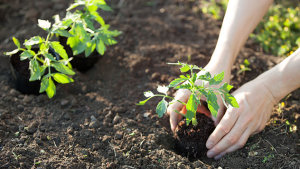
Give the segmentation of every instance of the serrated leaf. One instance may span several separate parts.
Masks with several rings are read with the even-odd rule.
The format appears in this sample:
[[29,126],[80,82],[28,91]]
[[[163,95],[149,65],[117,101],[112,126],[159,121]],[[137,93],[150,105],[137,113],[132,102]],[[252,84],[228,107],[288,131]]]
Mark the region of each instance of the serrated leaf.
[[63,84],[74,82],[74,80],[66,75],[64,74],[59,73],[55,73],[54,75],[53,73],[53,77],[56,82]]
[[224,93],[225,99],[225,101],[233,107],[238,108],[239,106],[236,100],[232,95],[228,93]]
[[181,84],[183,85],[176,86],[175,89],[190,89],[193,87],[189,84]]
[[29,81],[31,81],[40,80],[42,71],[37,60],[33,59],[34,60],[30,60],[29,65],[30,73],[30,77]]
[[35,36],[26,41],[24,43],[25,46],[31,46],[39,44],[43,42],[43,39],[39,36]]
[[19,52],[19,49],[15,49],[15,50],[8,52],[4,52],[4,54],[9,56],[12,55],[13,55]]
[[211,113],[214,117],[217,117],[218,109],[219,111],[219,106],[217,102],[217,98],[214,92],[213,91],[209,91],[207,94],[207,99],[208,107]]
[[229,83],[224,83],[219,89],[222,91],[224,92],[222,93],[227,92],[227,93],[234,87],[228,84]]
[[196,115],[197,107],[198,106],[196,102],[196,98],[194,94],[191,94],[187,103],[186,107],[187,111],[186,116],[186,122],[188,126],[189,124]]
[[217,85],[221,83],[224,77],[224,72],[222,72],[218,74],[213,77],[209,82],[210,85]]
[[50,43],[50,45],[55,51],[57,53],[61,56],[59,57],[63,57],[62,58],[67,60],[68,58],[68,56],[64,48],[60,43],[61,42],[55,41],[54,41]]
[[67,66],[59,62],[55,63],[52,63],[51,67],[52,65],[57,71],[67,75],[74,75],[75,73],[74,71]]
[[96,49],[99,54],[103,55],[105,53],[106,49],[106,48],[103,41],[101,40],[97,40]]
[[22,61],[26,59],[28,59],[34,56],[35,54],[35,52],[31,50],[26,50],[20,54],[20,60]]
[[175,87],[186,80],[186,78],[178,78],[176,79],[171,82],[170,81],[169,88]]
[[73,35],[66,30],[60,29],[57,30],[53,32],[59,35],[59,36],[68,37],[73,37]]
[[46,92],[49,98],[52,98],[56,93],[56,87],[52,79],[51,80],[51,76],[48,80],[48,86],[46,90]]
[[145,91],[147,92],[144,92],[144,96],[148,98],[151,97],[155,96],[154,95],[153,92],[149,91]]
[[58,61],[51,55],[53,54],[47,53],[43,55],[46,57],[44,58],[47,58],[52,61]]
[[162,99],[158,104],[156,108],[156,112],[160,118],[161,117],[166,113],[166,111],[168,106],[168,102],[166,101],[164,100],[166,99]]
[[163,94],[167,95],[167,93],[169,89],[167,86],[159,86],[158,85],[157,90],[159,93],[163,93]]
[[190,69],[189,65],[183,65],[180,69],[181,72],[183,73],[189,71]]
[[43,77],[41,83],[39,93],[41,93],[45,91],[48,87],[49,83],[49,79],[47,77]]
[[51,23],[47,20],[44,20],[38,19],[38,26],[43,29],[47,30],[51,27]]
[[14,43],[17,47],[18,48],[20,48],[20,43],[18,39],[14,37],[12,38]]
[[203,76],[203,74],[197,77],[199,78],[196,78],[202,80],[206,81],[210,81],[211,79],[211,74],[208,72],[206,72]]
[[96,42],[95,44],[92,40],[91,42],[88,42],[86,46],[85,52],[85,56],[87,57],[94,51],[96,47]]

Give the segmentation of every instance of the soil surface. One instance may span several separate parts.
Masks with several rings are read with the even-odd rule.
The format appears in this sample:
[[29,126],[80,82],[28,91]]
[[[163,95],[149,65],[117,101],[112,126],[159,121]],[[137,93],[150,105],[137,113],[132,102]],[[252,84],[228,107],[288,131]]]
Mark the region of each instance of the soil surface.
[[[33,95],[25,95],[15,90],[11,71],[9,69],[9,59],[1,53],[15,48],[10,37],[14,36],[22,40],[38,34],[44,35],[43,31],[35,25],[38,18],[50,20],[53,15],[58,14],[62,15],[69,4],[70,0],[1,0],[0,5],[0,76],[0,168],[142,168],[263,168],[299,168],[300,164],[299,155],[299,135],[300,89],[295,91],[282,100],[283,104],[274,106],[273,115],[265,129],[260,133],[255,135],[250,138],[244,148],[232,153],[217,161],[205,157],[198,159],[190,160],[174,151],[175,141],[168,127],[167,118],[159,119],[155,112],[155,106],[158,100],[151,101],[145,106],[135,106],[137,102],[143,98],[143,91],[148,90],[154,91],[158,84],[166,84],[179,75],[178,68],[165,63],[180,61],[205,66],[210,58],[216,43],[221,24],[200,12],[199,1],[173,0],[151,0],[147,1],[135,0],[114,0],[109,2],[114,9],[114,13],[104,13],[104,17],[112,27],[123,32],[118,38],[119,43],[113,47],[109,47],[106,54],[89,72],[83,73],[77,72],[74,84],[57,86],[57,95],[50,101],[45,94],[37,96]],[[283,59],[263,53],[250,39],[240,53],[232,71],[231,83],[237,88],[278,63]],[[247,57],[252,71],[236,74],[240,69],[240,65]]]

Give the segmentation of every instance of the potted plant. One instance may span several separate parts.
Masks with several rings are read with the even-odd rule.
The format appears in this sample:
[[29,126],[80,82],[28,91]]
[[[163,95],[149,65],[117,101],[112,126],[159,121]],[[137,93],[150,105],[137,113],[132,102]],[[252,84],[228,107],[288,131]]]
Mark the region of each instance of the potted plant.
[[[184,75],[180,75],[180,77],[174,80],[167,86],[158,86],[157,91],[161,94],[155,94],[150,91],[144,92],[144,94],[147,99],[139,102],[138,105],[144,105],[149,100],[154,97],[162,97],[162,100],[158,104],[156,108],[156,112],[160,118],[166,113],[168,105],[178,101],[185,106],[184,107],[181,112],[175,112],[180,114],[185,117],[178,124],[173,135],[178,142],[177,147],[179,151],[186,155],[195,157],[203,155],[207,150],[205,146],[206,141],[215,128],[214,124],[210,117],[210,114],[201,113],[196,113],[199,106],[202,104],[208,108],[212,116],[217,117],[217,113],[219,109],[216,95],[220,95],[226,108],[230,105],[233,107],[238,107],[236,100],[229,92],[233,87],[227,83],[222,84],[221,87],[216,88],[215,85],[219,85],[222,81],[224,77],[224,71],[214,76],[199,67],[195,65],[190,65],[179,62],[173,64],[181,66],[180,71],[183,73],[190,72],[190,74]],[[174,88],[175,90],[182,89],[188,89],[191,93],[187,103],[185,103],[175,99],[167,94],[169,88]],[[194,83],[198,80],[209,83],[207,85],[197,85]],[[202,102],[200,97],[205,97],[208,102]],[[202,71],[201,73],[197,73],[194,71]],[[168,98],[170,102],[166,101]]]
[[[63,46],[57,41],[52,41],[50,40],[53,35],[58,32],[68,32],[63,30],[63,28],[55,24],[53,26],[49,21],[43,20],[38,20],[38,26],[48,32],[46,39],[39,36],[35,36],[24,42],[23,44],[26,48],[22,48],[19,40],[14,37],[12,38],[14,43],[18,48],[10,52],[6,52],[5,54],[10,56],[11,67],[12,67],[14,77],[16,78],[16,88],[23,93],[28,94],[36,94],[46,92],[49,98],[52,98],[56,93],[56,87],[55,82],[63,84],[75,81],[69,76],[75,74],[69,62],[70,60]],[[67,34],[66,36],[72,36]]]
[[[98,14],[97,10],[112,11],[112,9],[108,6],[104,0],[76,0],[67,10],[67,14],[62,20],[57,16],[55,17],[56,23],[57,23],[65,27],[72,36],[66,37],[59,35],[59,40],[64,46],[69,55],[74,58],[71,62],[74,68],[78,69],[79,71],[84,72],[90,69],[105,52],[107,48],[107,46],[116,44],[118,42],[113,38],[121,34],[121,32],[114,30],[110,30],[110,25],[106,24],[102,17]],[[75,12],[70,12],[75,9],[76,8]]]

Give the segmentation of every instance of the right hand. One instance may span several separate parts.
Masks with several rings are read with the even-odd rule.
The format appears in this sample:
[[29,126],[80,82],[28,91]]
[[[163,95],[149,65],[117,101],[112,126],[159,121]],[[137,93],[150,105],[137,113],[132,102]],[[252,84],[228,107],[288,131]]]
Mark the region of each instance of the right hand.
[[[175,111],[176,109],[179,113],[183,108],[185,106],[177,101],[174,101],[174,103],[169,105],[168,110],[167,108],[167,113],[170,117],[170,123],[171,129],[174,133],[176,127],[178,123],[182,118],[182,116]],[[230,76],[230,69],[229,71],[224,69],[220,66],[218,66],[214,64],[209,64],[203,69],[211,73],[212,76],[219,73],[223,71],[225,73],[223,82],[229,82]],[[191,93],[189,90],[185,89],[179,89],[175,94],[175,100],[180,100],[180,101],[185,103],[187,102],[189,98]],[[220,106],[218,113],[217,118],[211,116],[216,125],[218,124],[220,120],[224,113],[224,105],[220,96],[217,96],[218,100],[219,101],[217,101]],[[199,108],[198,106],[198,113],[199,111],[205,114],[211,113],[206,111],[208,111],[202,104]],[[196,84],[202,84],[203,81],[197,79]],[[202,101],[206,99],[204,97],[200,99],[202,100]],[[217,86],[215,87],[220,87],[218,86]]]

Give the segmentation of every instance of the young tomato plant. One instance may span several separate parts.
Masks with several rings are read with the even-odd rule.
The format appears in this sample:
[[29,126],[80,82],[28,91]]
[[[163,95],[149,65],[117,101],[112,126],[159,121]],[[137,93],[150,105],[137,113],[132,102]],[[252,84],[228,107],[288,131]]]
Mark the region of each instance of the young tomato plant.
[[[48,32],[46,39],[39,36],[35,36],[24,42],[23,44],[26,48],[22,48],[19,40],[13,37],[13,42],[18,48],[10,52],[6,52],[5,54],[10,56],[19,52],[21,52],[20,56],[20,60],[23,61],[27,59],[29,60],[30,77],[29,81],[41,80],[40,88],[39,93],[46,92],[49,98],[52,98],[56,93],[56,88],[55,84],[53,80],[59,83],[65,84],[75,81],[67,75],[74,75],[75,73],[69,63],[70,60],[65,50],[61,44],[57,41],[50,41],[51,37],[56,33],[60,32],[61,34],[65,34],[65,36],[73,36],[69,34],[63,28],[58,25],[51,25],[50,21],[42,20],[38,20],[38,26]],[[35,47],[38,47],[38,49],[34,50]],[[54,67],[56,71],[52,71]]]
[[[202,96],[206,96],[208,107],[212,115],[216,118],[219,107],[217,100],[217,95],[220,95],[222,99],[225,106],[231,105],[233,107],[239,107],[236,99],[228,92],[234,87],[226,83],[222,84],[221,87],[216,88],[215,85],[219,85],[222,81],[224,77],[224,71],[212,77],[210,73],[205,71],[201,68],[195,65],[190,65],[183,63],[179,62],[177,63],[172,63],[172,64],[181,66],[180,70],[182,73],[191,72],[185,75],[180,75],[180,77],[174,80],[167,86],[158,86],[157,91],[161,94],[155,94],[150,91],[144,92],[144,94],[147,99],[139,102],[138,105],[143,105],[153,97],[162,97],[162,100],[158,104],[156,108],[156,112],[161,118],[166,112],[168,105],[173,103],[178,102],[186,106],[187,112],[186,114],[183,114],[177,111],[177,112],[185,117],[187,125],[192,121],[192,125],[197,125],[196,114],[197,109],[201,104],[200,99]],[[172,97],[167,94],[169,88],[180,89],[188,89],[191,93],[187,103],[182,102]],[[201,85],[196,85],[196,80],[209,83],[206,86],[203,82]],[[166,99],[170,99],[170,102],[167,102]],[[198,70],[198,73],[194,72]],[[200,74],[199,71],[203,71]]]
[[[65,17],[61,21],[57,17],[56,22],[61,24],[69,29],[69,33],[74,36],[68,37],[67,43],[71,48],[73,52],[73,55],[77,55],[85,51],[85,56],[88,57],[96,49],[99,54],[103,55],[106,50],[106,46],[115,44],[118,42],[113,38],[121,34],[121,32],[114,30],[109,30],[110,25],[106,24],[104,20],[97,11],[99,9],[106,11],[112,11],[112,9],[108,6],[104,0],[77,0],[66,10],[68,11]],[[78,8],[73,12],[70,11],[76,8]]]

